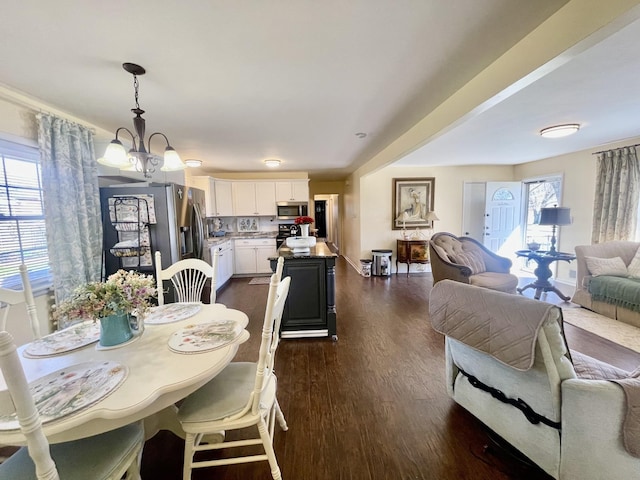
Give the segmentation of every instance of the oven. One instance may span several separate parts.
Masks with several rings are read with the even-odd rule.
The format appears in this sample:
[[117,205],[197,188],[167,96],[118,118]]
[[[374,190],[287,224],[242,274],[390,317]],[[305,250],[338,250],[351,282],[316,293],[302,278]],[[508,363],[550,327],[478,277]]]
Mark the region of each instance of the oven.
[[308,202],[277,202],[276,206],[277,208],[277,218],[281,220],[293,220],[297,217],[302,216],[308,216]]
[[279,224],[278,229],[278,234],[276,238],[276,247],[279,248],[286,240],[286,238],[293,236],[297,236],[301,233],[298,225],[292,224]]

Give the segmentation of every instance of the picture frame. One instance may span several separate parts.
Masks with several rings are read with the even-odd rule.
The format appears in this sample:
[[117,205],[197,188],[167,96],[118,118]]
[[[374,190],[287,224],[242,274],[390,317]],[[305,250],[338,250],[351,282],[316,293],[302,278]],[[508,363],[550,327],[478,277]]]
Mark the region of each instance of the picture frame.
[[411,229],[428,229],[433,228],[433,221],[427,219],[427,214],[434,210],[435,177],[428,177],[424,178],[393,178],[392,225],[392,230]]

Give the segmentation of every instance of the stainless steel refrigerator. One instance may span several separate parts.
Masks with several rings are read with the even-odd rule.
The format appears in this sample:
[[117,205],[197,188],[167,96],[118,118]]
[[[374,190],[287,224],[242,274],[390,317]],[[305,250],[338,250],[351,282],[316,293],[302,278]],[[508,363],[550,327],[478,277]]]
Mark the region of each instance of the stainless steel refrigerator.
[[155,275],[155,251],[161,251],[163,269],[182,259],[197,258],[209,261],[204,228],[205,196],[204,191],[181,185],[170,183],[139,183],[100,188],[103,230],[103,274],[105,278],[119,269],[134,270]]

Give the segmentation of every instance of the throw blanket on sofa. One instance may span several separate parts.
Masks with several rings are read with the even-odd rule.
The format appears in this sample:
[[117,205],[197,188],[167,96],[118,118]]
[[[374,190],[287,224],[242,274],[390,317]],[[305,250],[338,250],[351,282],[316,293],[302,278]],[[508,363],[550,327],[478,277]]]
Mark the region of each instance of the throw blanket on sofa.
[[[544,302],[525,300],[523,297],[472,286],[449,280],[444,280],[437,283],[431,291],[429,302],[429,314],[433,328],[440,333],[453,338],[492,356],[497,360],[517,370],[526,371],[533,367],[536,340],[542,324],[549,318],[555,318],[562,323],[561,310],[557,307]],[[487,301],[492,305],[489,309]]]
[[626,308],[633,311],[640,312],[640,279],[604,275],[591,278],[588,288],[593,300],[600,301]]
[[571,351],[575,371],[580,379],[607,380],[617,383],[624,390],[626,403],[626,412],[622,428],[623,443],[626,451],[634,457],[640,458],[640,367],[633,372],[624,371],[579,352]]

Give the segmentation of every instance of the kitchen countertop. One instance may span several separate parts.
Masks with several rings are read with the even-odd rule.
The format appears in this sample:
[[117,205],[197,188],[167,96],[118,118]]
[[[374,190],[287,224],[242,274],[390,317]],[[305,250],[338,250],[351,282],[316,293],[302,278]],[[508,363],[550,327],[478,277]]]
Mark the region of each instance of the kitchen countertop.
[[314,247],[310,247],[310,251],[307,253],[293,253],[292,249],[283,244],[278,250],[278,255],[274,257],[269,257],[270,260],[280,257],[284,257],[285,259],[314,258],[318,258],[337,257],[338,255],[330,250],[326,243],[318,241]]

